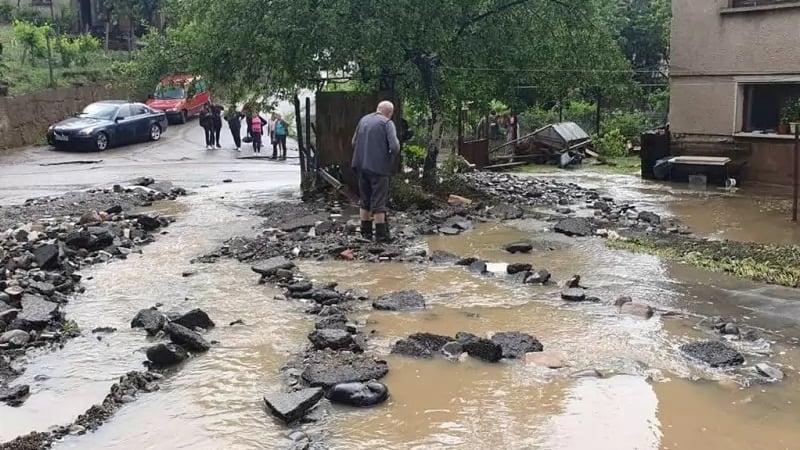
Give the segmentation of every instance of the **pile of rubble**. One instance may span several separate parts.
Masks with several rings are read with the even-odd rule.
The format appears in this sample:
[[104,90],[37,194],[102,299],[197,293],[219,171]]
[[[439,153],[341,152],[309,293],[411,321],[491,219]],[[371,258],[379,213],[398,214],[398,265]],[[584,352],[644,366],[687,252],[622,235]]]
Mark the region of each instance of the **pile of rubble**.
[[[13,405],[22,404],[30,391],[27,385],[7,386],[19,373],[10,364],[29,349],[58,344],[80,333],[77,325],[66,320],[62,308],[71,294],[82,291],[80,269],[85,266],[125,258],[153,240],[153,234],[170,223],[167,218],[144,214],[125,213],[125,208],[134,205],[144,205],[155,200],[173,198],[184,191],[165,185],[161,189],[168,189],[168,193],[140,186],[82,193],[75,193],[56,199],[31,200],[20,206],[3,208],[2,223],[9,224],[9,218],[16,214],[17,222],[0,233],[0,339],[0,365],[8,368],[0,371],[0,400]],[[102,209],[83,209],[87,204],[96,208],[103,200]],[[67,210],[69,215],[49,216]],[[152,180],[136,180],[142,182],[153,184]]]

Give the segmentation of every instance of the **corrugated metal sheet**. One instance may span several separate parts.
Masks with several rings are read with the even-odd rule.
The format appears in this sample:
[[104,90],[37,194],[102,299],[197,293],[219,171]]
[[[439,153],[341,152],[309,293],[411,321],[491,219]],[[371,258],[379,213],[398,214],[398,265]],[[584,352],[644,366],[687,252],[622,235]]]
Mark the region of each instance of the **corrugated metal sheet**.
[[580,126],[573,122],[563,122],[551,125],[554,129],[566,142],[571,143],[582,141],[591,138]]

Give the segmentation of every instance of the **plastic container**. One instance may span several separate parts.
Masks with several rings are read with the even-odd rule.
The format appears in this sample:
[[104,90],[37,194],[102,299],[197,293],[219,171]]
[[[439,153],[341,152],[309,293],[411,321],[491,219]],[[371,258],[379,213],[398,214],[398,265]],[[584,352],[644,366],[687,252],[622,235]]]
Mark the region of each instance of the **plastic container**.
[[691,189],[704,190],[707,188],[707,179],[706,175],[689,175],[688,178],[689,182],[689,186]]

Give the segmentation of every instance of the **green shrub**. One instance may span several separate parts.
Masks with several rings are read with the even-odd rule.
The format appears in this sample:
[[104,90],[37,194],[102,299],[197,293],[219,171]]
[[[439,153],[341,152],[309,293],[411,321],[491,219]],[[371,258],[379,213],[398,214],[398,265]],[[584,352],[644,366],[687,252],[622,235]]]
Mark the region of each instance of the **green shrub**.
[[13,31],[15,39],[24,49],[22,54],[21,63],[24,63],[28,56],[33,65],[35,58],[45,57],[47,53],[47,48],[46,37],[50,30],[49,26],[45,25],[36,25],[32,23],[15,20],[13,24]]
[[601,130],[610,132],[615,130],[619,131],[624,138],[634,140],[638,139],[641,134],[649,128],[647,119],[641,111],[631,111],[629,112],[616,110],[610,113],[606,113],[602,119]]
[[8,3],[0,3],[0,23],[7,23],[11,22],[14,16],[13,7]]
[[414,170],[419,170],[423,165],[427,152],[425,148],[419,145],[403,145],[403,161],[406,167],[408,167]]
[[625,137],[619,129],[613,129],[594,139],[597,150],[603,155],[609,157],[614,157],[625,156],[627,153],[627,141]]
[[43,25],[48,21],[37,10],[29,8],[19,8],[14,11],[13,16],[14,21],[18,21],[25,22],[35,25],[39,26]]

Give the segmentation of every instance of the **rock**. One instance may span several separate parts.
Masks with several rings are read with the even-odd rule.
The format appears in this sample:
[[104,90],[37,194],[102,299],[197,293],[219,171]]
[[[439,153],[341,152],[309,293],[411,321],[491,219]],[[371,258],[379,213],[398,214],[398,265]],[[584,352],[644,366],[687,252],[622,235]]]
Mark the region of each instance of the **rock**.
[[378,310],[395,311],[402,311],[420,309],[424,309],[426,308],[424,297],[417,291],[409,290],[390,293],[379,297],[373,302],[373,307]]
[[638,317],[646,320],[651,318],[654,314],[654,310],[650,306],[645,304],[628,302],[622,305],[620,309],[621,313],[629,315]]
[[245,325],[245,322],[242,320],[244,319],[238,319],[229,323],[229,326],[244,325]]
[[514,254],[519,253],[527,253],[531,252],[533,248],[532,244],[525,242],[519,242],[515,243],[509,244],[505,246],[505,250],[510,253]]
[[17,319],[24,323],[26,329],[40,329],[47,325],[57,314],[59,310],[59,304],[48,301],[38,295],[24,294],[21,301],[22,312],[18,314]]
[[657,225],[661,223],[661,217],[654,213],[646,211],[641,211],[638,215],[637,219],[644,222],[654,225]]
[[452,341],[447,343],[443,346],[441,350],[446,358],[453,361],[457,361],[464,352],[464,349],[462,344],[456,341]]
[[157,218],[147,215],[141,215],[136,218],[138,224],[144,229],[148,231],[153,231],[161,227],[161,222]]
[[24,289],[21,286],[17,285],[12,285],[4,289],[4,293],[10,297],[10,298],[15,299],[19,297],[24,293]]
[[263,261],[252,267],[253,271],[263,276],[272,276],[277,274],[278,270],[282,269],[287,270],[294,268],[296,264],[282,256],[277,256]]
[[30,393],[30,389],[28,385],[19,385],[11,387],[4,387],[0,386],[0,402],[4,402],[8,403],[13,406],[19,406]]
[[689,357],[706,363],[715,368],[720,367],[737,366],[744,363],[744,358],[742,354],[724,343],[717,341],[700,341],[682,345],[680,349],[683,353]]
[[28,343],[30,339],[30,335],[28,332],[21,330],[10,330],[0,335],[0,344],[10,344],[14,347],[21,347]]
[[153,336],[163,329],[166,322],[166,318],[162,312],[154,308],[140,310],[132,320],[131,323],[131,328],[144,328],[149,336]]
[[780,381],[784,378],[784,374],[781,370],[770,365],[766,363],[758,363],[755,367],[758,372],[762,375],[769,378]]
[[139,177],[131,181],[131,185],[135,186],[139,186],[146,187],[154,183],[156,181],[152,178],[148,177]]
[[316,349],[321,350],[327,348],[334,350],[345,350],[351,348],[354,344],[353,338],[347,331],[339,329],[318,329],[309,334],[308,338]]
[[565,284],[566,289],[567,288],[580,288],[580,283],[581,279],[580,275],[573,275]]
[[472,204],[472,200],[468,199],[464,197],[453,194],[450,194],[448,198],[448,203],[452,205],[457,205],[468,206]]
[[463,346],[464,351],[471,356],[489,362],[496,362],[503,358],[503,351],[500,345],[488,339],[478,337],[469,333],[457,333],[457,339]]
[[146,353],[148,360],[158,367],[168,367],[180,363],[188,358],[188,353],[180,345],[160,343],[147,349]]
[[59,249],[57,245],[51,244],[46,244],[35,249],[33,253],[34,255],[34,259],[38,267],[47,270],[53,269],[59,267],[58,255],[59,257]]
[[530,284],[543,284],[547,283],[550,279],[551,275],[548,271],[544,269],[539,269],[541,270],[536,271],[531,274],[525,279],[525,283]]
[[317,289],[311,293],[311,297],[313,300],[321,305],[332,305],[338,303],[342,301],[342,294],[334,290],[330,289]]
[[469,265],[469,270],[474,273],[482,274],[486,274],[488,271],[487,263],[484,261],[475,261]]
[[315,328],[319,330],[325,329],[346,330],[347,328],[347,317],[343,314],[338,314],[328,315],[322,316],[320,313],[320,317],[316,320],[315,324]]
[[470,266],[477,261],[477,258],[473,257],[467,257],[459,260],[455,262],[455,265],[462,266]]
[[430,259],[434,262],[438,264],[443,263],[453,263],[459,260],[458,256],[452,253],[441,250],[436,250],[432,252]]
[[102,220],[98,212],[96,211],[86,211],[80,218],[79,223],[82,225],[100,223]]
[[190,351],[199,352],[203,352],[209,350],[211,346],[200,334],[174,322],[167,324],[164,328],[164,330],[172,342],[181,346]]
[[384,361],[377,360],[362,354],[328,354],[324,352],[318,352],[306,366],[302,374],[303,380],[311,386],[318,386],[329,388],[338,384],[352,382],[363,382],[384,377],[388,372],[388,364]]
[[568,301],[585,301],[586,297],[584,290],[579,288],[566,288],[561,293],[561,299]]
[[524,355],[524,361],[527,363],[534,364],[552,369],[557,369],[567,366],[566,358],[562,353],[556,352],[538,352],[534,353],[528,353]]
[[34,290],[38,293],[48,297],[54,294],[57,288],[51,283],[35,281],[29,282],[29,288]]
[[309,291],[313,288],[313,284],[308,281],[299,281],[287,286],[288,291],[291,293],[305,292]]
[[603,374],[596,369],[586,369],[575,372],[570,374],[570,378],[603,378]]
[[499,345],[502,350],[502,356],[505,358],[520,358],[525,354],[531,352],[539,352],[543,351],[543,346],[539,340],[529,334],[518,332],[499,332],[492,336],[491,341]]
[[350,383],[337,384],[328,392],[327,397],[331,402],[358,407],[367,407],[376,405],[385,401],[388,397],[388,388],[382,383],[375,381],[370,381],[365,383],[358,382]]
[[440,352],[444,345],[453,340],[449,337],[428,333],[416,333],[405,339],[397,341],[393,347],[390,353],[419,358],[430,358],[435,354]]
[[722,334],[731,335],[738,335],[740,331],[737,325],[733,323],[727,323],[722,329]]
[[123,212],[123,209],[121,205],[114,205],[105,210],[106,213],[110,215],[119,214]]
[[506,270],[509,275],[513,275],[519,273],[528,272],[532,270],[532,265],[525,263],[512,263],[507,266]]
[[188,328],[192,330],[198,327],[208,330],[216,326],[215,324],[210,318],[207,313],[200,309],[196,308],[176,318],[173,322]]
[[295,422],[301,418],[323,398],[324,394],[323,389],[316,387],[312,387],[289,393],[278,393],[265,396],[264,400],[268,408],[272,414],[287,423]]
[[569,236],[577,236],[581,237],[586,236],[590,236],[594,234],[594,227],[588,219],[570,217],[559,220],[554,227],[554,231]]
[[347,249],[343,251],[338,255],[344,260],[348,261],[352,261],[356,258],[355,257],[352,250],[351,249]]

